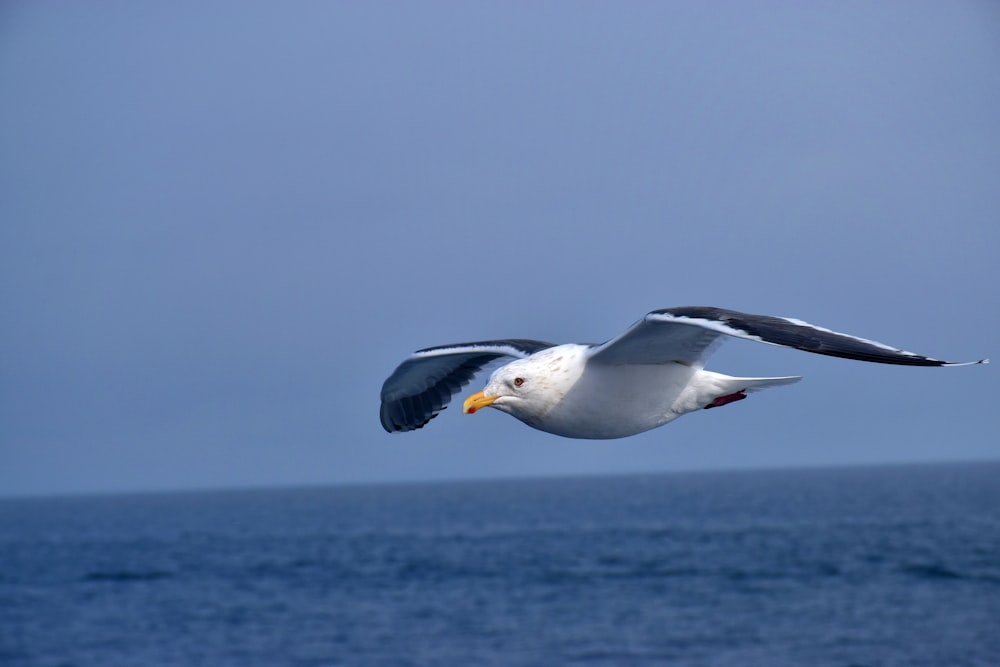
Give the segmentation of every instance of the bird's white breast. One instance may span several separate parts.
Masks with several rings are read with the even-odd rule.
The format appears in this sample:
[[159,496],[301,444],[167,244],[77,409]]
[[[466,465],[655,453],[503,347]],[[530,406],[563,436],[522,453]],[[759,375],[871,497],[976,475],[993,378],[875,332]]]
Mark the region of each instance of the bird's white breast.
[[644,365],[606,365],[595,363],[588,364],[576,381],[542,418],[529,424],[541,430],[568,437],[596,439],[620,438],[642,432],[664,424],[682,414],[674,409],[674,404],[688,386],[697,370],[688,366],[672,362],[667,364]]

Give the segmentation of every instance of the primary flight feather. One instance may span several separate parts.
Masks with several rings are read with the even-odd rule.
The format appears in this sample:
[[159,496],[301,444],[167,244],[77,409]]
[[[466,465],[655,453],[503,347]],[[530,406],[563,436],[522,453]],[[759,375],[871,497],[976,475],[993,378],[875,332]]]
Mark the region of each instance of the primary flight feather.
[[748,314],[715,307],[678,307],[652,311],[617,337],[601,344],[555,344],[529,339],[504,339],[437,346],[417,351],[397,367],[382,386],[380,420],[387,432],[418,430],[435,417],[478,372],[497,360],[511,360],[494,371],[484,389],[465,399],[462,412],[471,414],[484,407],[499,409],[538,429],[570,438],[604,439],[625,437],[661,426],[688,412],[721,406],[746,398],[746,393],[799,381],[799,376],[752,378],[733,377],[703,369],[707,358],[726,337],[741,338],[820,354],[872,362],[914,366],[951,366],[988,363],[987,359],[970,362],[948,362],[911,353],[856,336],[839,333],[795,319]]

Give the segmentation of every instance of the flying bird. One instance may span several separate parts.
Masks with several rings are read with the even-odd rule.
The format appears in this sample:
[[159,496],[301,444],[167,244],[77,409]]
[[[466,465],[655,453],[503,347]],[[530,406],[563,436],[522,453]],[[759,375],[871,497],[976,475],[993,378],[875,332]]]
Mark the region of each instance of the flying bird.
[[703,369],[706,361],[722,342],[730,336],[819,354],[871,362],[912,366],[955,366],[988,363],[988,358],[970,362],[948,362],[926,357],[854,336],[835,332],[796,319],[748,314],[715,307],[677,307],[652,311],[614,339],[600,344],[555,344],[529,339],[501,339],[436,346],[416,351],[396,368],[382,386],[380,418],[386,432],[409,431],[421,428],[440,413],[475,374],[498,360],[511,359],[493,372],[484,389],[466,398],[462,413],[471,414],[487,406],[508,413],[533,428],[569,438],[604,439],[621,438],[659,427],[691,411],[720,407],[746,398],[748,393],[800,381],[800,376],[768,377],[733,377]]

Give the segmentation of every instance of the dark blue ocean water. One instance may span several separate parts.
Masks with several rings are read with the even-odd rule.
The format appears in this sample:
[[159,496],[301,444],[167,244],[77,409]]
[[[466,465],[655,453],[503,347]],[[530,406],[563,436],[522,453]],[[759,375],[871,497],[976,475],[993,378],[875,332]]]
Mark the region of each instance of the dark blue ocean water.
[[984,666],[1000,665],[1000,463],[993,464],[706,474],[13,500],[0,501],[0,664],[31,666],[477,665]]

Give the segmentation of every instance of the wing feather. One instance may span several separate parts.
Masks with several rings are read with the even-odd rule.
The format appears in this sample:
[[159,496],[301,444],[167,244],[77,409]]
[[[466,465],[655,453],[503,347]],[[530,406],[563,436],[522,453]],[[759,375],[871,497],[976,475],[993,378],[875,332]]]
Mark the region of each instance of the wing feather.
[[384,383],[381,392],[380,421],[387,432],[409,431],[421,428],[448,406],[453,396],[472,380],[475,375],[493,362],[505,358],[524,358],[540,350],[552,347],[551,343],[525,339],[506,339],[463,343],[432,347],[417,351],[399,365]]
[[721,308],[696,306],[671,308],[652,311],[620,336],[592,349],[591,358],[602,363],[665,363],[671,361],[701,366],[725,336],[756,341],[836,357],[879,363],[915,366],[945,366],[986,363],[986,359],[970,362],[949,362],[920,355],[856,336],[840,333],[795,319],[743,313]]

